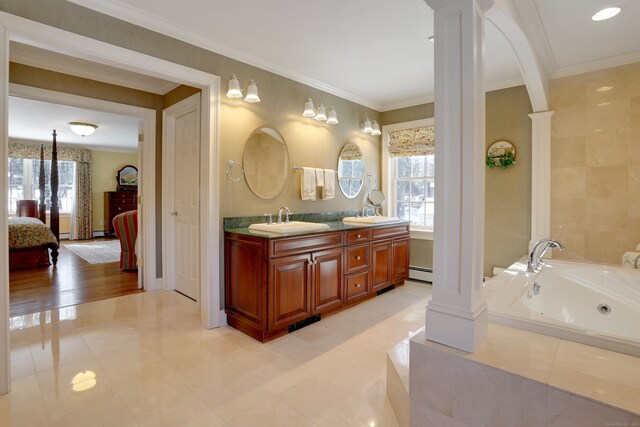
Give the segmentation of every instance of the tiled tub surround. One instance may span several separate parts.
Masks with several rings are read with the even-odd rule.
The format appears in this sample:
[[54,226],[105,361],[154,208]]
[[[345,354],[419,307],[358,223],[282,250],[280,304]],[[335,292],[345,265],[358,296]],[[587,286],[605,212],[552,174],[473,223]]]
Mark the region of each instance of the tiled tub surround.
[[620,265],[623,253],[636,247],[640,233],[640,63],[628,65],[552,80],[550,84],[550,110],[556,111],[552,117],[551,166],[551,236],[563,242],[568,249],[557,253],[557,257]]
[[425,340],[424,333],[417,334],[410,342],[410,418],[412,427],[422,426],[437,427],[443,426],[468,427],[486,426],[497,427],[577,427],[640,426],[640,358],[490,323],[488,337],[475,353],[468,353]]
[[526,273],[526,259],[522,258],[504,272],[486,283],[484,288],[487,295],[490,321],[539,333],[633,355],[640,357],[640,271],[614,266],[556,260],[549,260],[539,273]]

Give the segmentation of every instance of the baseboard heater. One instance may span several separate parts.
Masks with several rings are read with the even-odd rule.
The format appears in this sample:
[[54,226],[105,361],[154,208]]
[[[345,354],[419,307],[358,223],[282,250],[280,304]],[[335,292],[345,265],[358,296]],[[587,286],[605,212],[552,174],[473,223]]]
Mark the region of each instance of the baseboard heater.
[[288,332],[290,333],[303,328],[317,322],[321,320],[321,316],[318,314],[305,319],[300,321],[293,324],[288,327]]
[[410,266],[409,273],[409,279],[427,282],[431,283],[433,280],[433,269],[429,268],[414,266]]

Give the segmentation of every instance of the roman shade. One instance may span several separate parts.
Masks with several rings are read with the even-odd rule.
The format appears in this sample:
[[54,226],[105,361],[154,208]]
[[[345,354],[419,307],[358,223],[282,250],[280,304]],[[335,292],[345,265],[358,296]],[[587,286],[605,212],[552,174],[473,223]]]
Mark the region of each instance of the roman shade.
[[390,157],[396,157],[421,156],[434,154],[434,142],[435,138],[434,125],[420,127],[395,131],[391,131],[389,135],[388,150]]

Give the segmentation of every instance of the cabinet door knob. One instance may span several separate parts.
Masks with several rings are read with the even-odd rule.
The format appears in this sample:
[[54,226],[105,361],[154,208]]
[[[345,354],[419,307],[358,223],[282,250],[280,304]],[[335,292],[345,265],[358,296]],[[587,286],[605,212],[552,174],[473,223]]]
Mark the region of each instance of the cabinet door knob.
[[357,238],[361,238],[361,234],[357,234]]
[[361,284],[357,284],[359,283],[355,284],[356,289],[357,288],[360,288],[361,286]]
[[357,260],[360,260],[361,258],[361,256],[355,256],[356,261]]

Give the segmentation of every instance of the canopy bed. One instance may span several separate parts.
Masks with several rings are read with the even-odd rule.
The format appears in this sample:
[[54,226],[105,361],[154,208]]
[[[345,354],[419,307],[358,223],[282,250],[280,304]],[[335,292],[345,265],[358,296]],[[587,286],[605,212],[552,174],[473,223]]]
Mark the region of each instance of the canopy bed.
[[40,157],[39,186],[40,199],[36,210],[34,205],[37,201],[20,201],[17,210],[20,217],[9,217],[9,270],[49,266],[49,251],[51,251],[51,261],[55,267],[57,262],[59,245],[59,218],[58,189],[59,181],[56,137],[57,133],[54,129],[51,161],[50,184],[51,191],[50,204],[50,226],[46,225],[47,206],[45,202],[45,182],[44,145],[41,145]]

